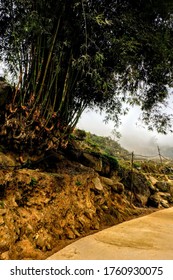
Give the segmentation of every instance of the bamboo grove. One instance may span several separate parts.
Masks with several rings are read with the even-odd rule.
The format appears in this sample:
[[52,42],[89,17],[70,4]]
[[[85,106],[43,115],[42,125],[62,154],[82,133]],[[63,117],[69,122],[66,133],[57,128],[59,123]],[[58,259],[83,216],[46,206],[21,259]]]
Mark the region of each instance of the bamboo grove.
[[97,108],[106,112],[108,119],[113,119],[116,125],[122,112],[122,103],[138,104],[144,110],[144,120],[151,129],[155,124],[157,131],[164,132],[170,127],[171,117],[163,114],[160,109],[168,96],[167,87],[172,85],[173,40],[172,9],[171,1],[134,1],[74,0],[70,1],[66,0],[34,0],[0,0],[1,5],[0,16],[0,48],[1,60],[8,65],[9,72],[16,78],[10,98],[3,107],[0,114],[1,128],[1,142],[6,143],[14,148],[37,150],[38,146],[42,149],[56,148],[66,145],[69,135],[76,125],[81,115],[86,108]]

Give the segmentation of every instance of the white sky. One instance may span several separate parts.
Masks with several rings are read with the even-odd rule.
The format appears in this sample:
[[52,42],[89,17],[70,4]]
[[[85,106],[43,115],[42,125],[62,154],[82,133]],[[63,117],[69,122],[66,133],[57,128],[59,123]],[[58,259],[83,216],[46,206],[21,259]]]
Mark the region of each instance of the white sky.
[[[141,123],[138,120],[140,113],[140,109],[137,107],[133,107],[127,115],[122,117],[122,123],[118,130],[121,134],[121,138],[118,141],[122,147],[126,148],[129,152],[133,151],[136,153],[141,153],[145,155],[150,155],[157,154],[157,145],[162,146],[168,145],[173,147],[173,140],[172,142],[173,135],[170,133],[166,135],[161,135],[154,131],[148,131],[146,127]],[[90,132],[100,136],[110,136],[113,138],[112,132],[114,128],[113,122],[110,122],[107,124],[104,123],[104,117],[95,112],[91,111],[86,111],[82,116],[78,124],[78,128],[83,129]]]

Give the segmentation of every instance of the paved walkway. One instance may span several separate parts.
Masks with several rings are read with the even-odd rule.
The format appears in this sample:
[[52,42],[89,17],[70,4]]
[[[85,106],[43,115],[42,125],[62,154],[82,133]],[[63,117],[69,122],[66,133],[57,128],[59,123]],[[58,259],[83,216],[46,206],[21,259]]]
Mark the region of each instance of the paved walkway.
[[147,259],[166,260],[173,259],[173,207],[155,212],[149,215],[125,222],[104,230],[92,235],[83,238],[69,245],[47,259],[58,260],[116,260]]

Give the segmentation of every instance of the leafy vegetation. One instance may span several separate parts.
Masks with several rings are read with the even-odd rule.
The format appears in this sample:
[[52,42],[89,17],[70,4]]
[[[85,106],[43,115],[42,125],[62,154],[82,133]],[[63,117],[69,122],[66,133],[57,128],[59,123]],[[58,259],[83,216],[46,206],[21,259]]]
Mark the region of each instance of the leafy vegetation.
[[38,181],[33,177],[32,177],[30,182],[29,185],[33,187],[37,185],[38,183]]
[[129,152],[123,148],[121,146],[118,142],[113,140],[109,137],[98,136],[94,134],[88,133],[87,132],[86,140],[84,140],[94,148],[96,148],[100,150],[103,154],[114,157],[118,157],[125,158],[129,157]]
[[75,184],[77,185],[75,186],[81,186],[82,185],[81,181],[77,180]]
[[143,0],[139,1],[135,0],[112,1],[98,0],[93,1],[87,0],[59,1],[51,0],[0,0],[1,9],[0,14],[0,59],[6,63],[13,76],[18,76],[17,82],[7,103],[1,109],[0,115],[1,131],[1,142],[19,150],[29,146],[31,150],[56,148],[65,146],[71,132],[76,125],[83,111],[87,108],[98,108],[107,112],[106,120],[113,119],[116,125],[123,110],[122,104],[125,102],[131,105],[138,104],[144,112],[143,119],[151,129],[155,126],[158,131],[164,133],[171,127],[171,116],[164,115],[161,110],[168,96],[168,87],[172,86],[173,44],[173,28],[172,21],[173,3],[169,0]]

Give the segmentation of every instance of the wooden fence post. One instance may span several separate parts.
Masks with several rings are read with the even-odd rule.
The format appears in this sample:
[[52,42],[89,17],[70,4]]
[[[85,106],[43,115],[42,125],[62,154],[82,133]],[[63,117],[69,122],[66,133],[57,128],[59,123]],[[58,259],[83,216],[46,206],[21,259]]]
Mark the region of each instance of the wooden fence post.
[[134,152],[132,152],[131,161],[131,184],[130,188],[131,192],[130,203],[132,205],[133,189],[133,172],[134,158]]
[[158,151],[158,152],[160,159],[161,165],[163,165],[162,158],[160,151],[159,145],[158,147],[157,145]]

